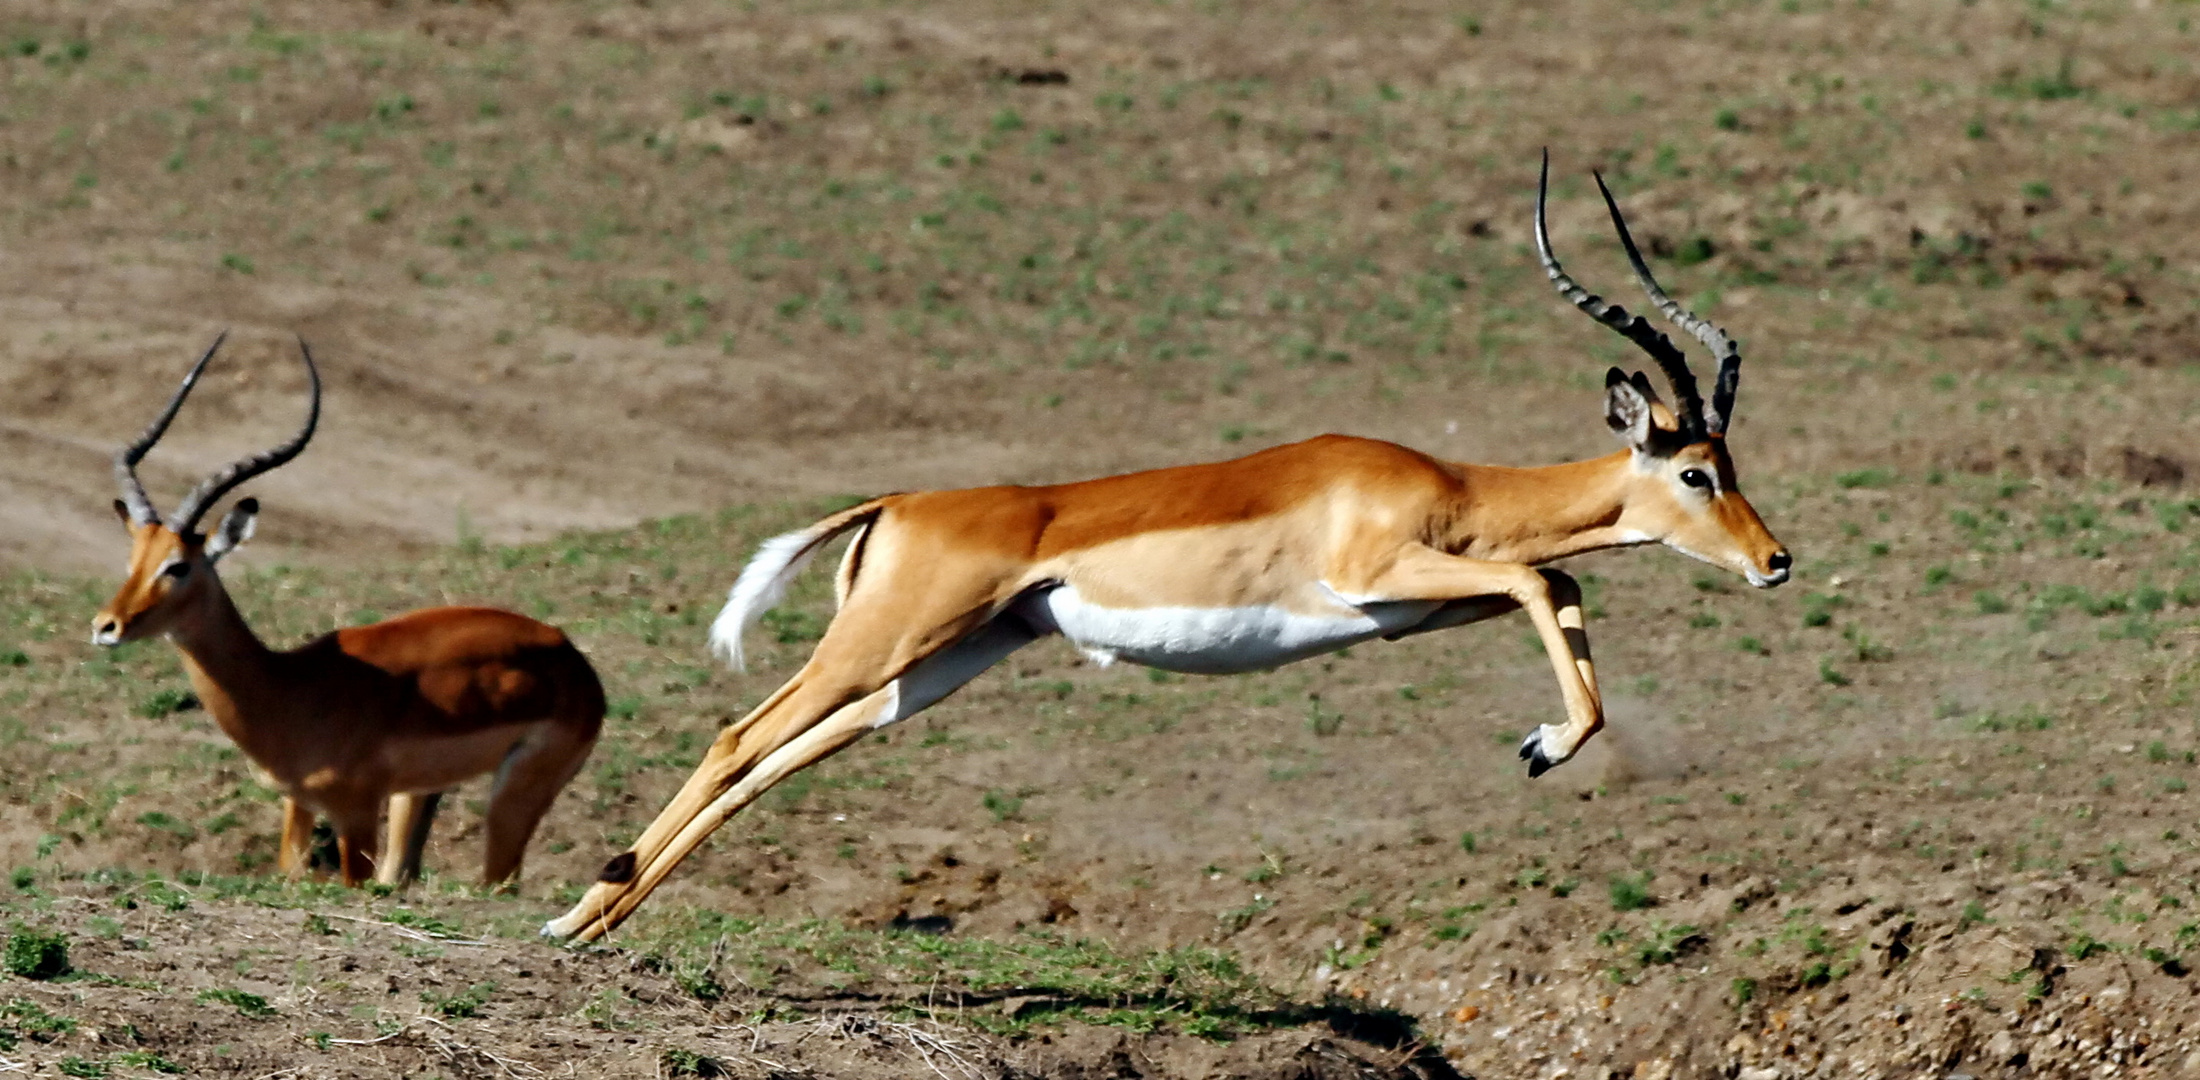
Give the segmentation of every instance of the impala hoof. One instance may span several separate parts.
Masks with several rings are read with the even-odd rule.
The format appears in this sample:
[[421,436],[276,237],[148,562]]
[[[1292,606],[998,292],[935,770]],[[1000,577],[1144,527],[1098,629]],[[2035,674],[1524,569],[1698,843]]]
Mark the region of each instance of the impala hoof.
[[1528,774],[1531,779],[1541,776],[1563,760],[1555,761],[1546,753],[1542,730],[1538,729],[1529,733],[1523,740],[1519,749],[1519,757],[1528,762]]
[[1531,780],[1551,770],[1551,760],[1542,753],[1542,732],[1530,732],[1526,739],[1520,739],[1520,759],[1527,762],[1527,775]]

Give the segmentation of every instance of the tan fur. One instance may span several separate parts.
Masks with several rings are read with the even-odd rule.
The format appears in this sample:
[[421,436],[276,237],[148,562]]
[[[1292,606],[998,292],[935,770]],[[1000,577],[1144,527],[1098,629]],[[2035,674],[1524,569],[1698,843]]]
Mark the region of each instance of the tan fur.
[[[1569,722],[1531,736],[1536,771],[1567,758],[1604,723],[1576,583],[1544,562],[1600,548],[1663,541],[1769,586],[1785,579],[1787,555],[1737,490],[1723,437],[1656,455],[1626,451],[1590,461],[1529,470],[1456,464],[1386,442],[1327,435],[1238,459],[1044,487],[997,487],[888,496],[839,515],[839,531],[862,527],[863,552],[846,558],[837,581],[842,607],[808,662],[769,699],[722,733],[682,790],[579,903],[544,933],[596,939],[618,925],[708,834],[773,783],[860,738],[924,669],[962,649],[979,649],[973,667],[1022,643],[1011,606],[1032,590],[1063,583],[1096,603],[1124,608],[1264,606],[1319,614],[1350,604],[1432,601],[1432,614],[1402,635],[1527,611],[1550,656]],[[1719,477],[1718,493],[1710,497],[1679,480],[1692,467]],[[1658,405],[1657,422],[1669,432],[1673,414]]]

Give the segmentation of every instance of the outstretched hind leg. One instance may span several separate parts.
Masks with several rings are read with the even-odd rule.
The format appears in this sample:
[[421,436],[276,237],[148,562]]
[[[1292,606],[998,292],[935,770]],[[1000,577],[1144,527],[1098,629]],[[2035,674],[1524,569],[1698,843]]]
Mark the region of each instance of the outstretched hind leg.
[[741,723],[725,730],[702,765],[631,850],[610,860],[598,881],[571,911],[543,927],[545,935],[598,938],[616,926],[710,833],[780,780],[854,742],[867,732],[910,716],[941,699],[1038,635],[1015,616],[1002,616],[890,677],[871,671],[848,671],[833,663],[825,642],[803,671]]
[[483,879],[484,887],[515,886],[527,846],[538,825],[559,794],[584,765],[596,739],[592,730],[583,735],[574,729],[545,723],[514,746],[499,767],[489,800]]

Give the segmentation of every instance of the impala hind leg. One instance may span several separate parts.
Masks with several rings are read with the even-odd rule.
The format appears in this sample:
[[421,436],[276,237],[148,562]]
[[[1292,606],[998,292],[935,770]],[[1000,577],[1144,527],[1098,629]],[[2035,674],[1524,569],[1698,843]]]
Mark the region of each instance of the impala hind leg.
[[584,765],[595,743],[595,732],[545,724],[514,745],[497,770],[489,801],[482,882],[485,887],[515,889],[525,852],[533,833],[560,793]]
[[1002,616],[901,670],[898,675],[873,669],[851,671],[829,646],[832,630],[805,668],[749,716],[722,733],[700,768],[630,850],[609,861],[599,880],[570,912],[544,926],[544,935],[598,939],[622,922],[690,852],[728,819],[782,779],[852,743],[870,731],[909,717],[944,697],[1039,635],[1015,616]]
[[402,887],[418,880],[422,869],[422,857],[442,795],[438,792],[393,794],[388,801],[388,816],[383,849],[392,856],[379,861],[374,880],[381,884]]

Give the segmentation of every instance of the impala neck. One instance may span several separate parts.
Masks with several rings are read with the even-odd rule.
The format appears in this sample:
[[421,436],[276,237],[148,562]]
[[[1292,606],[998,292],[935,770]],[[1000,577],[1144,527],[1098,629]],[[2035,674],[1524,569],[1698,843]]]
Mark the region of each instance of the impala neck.
[[1543,467],[1523,468],[1458,464],[1464,483],[1463,499],[1449,527],[1447,549],[1472,558],[1536,564],[1594,550],[1653,542],[1657,539],[1627,522],[1627,494],[1641,479],[1632,466],[1632,453],[1623,451],[1600,458]]
[[224,731],[246,754],[258,760],[270,733],[256,730],[247,718],[259,712],[264,698],[281,692],[273,688],[274,654],[254,635],[209,565],[202,596],[175,619],[166,633],[183,654],[187,675],[202,703]]

